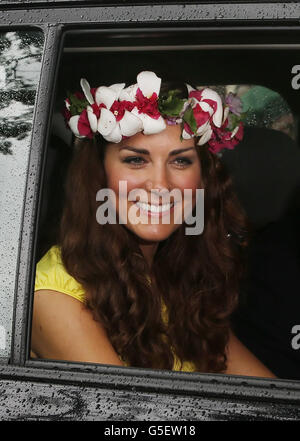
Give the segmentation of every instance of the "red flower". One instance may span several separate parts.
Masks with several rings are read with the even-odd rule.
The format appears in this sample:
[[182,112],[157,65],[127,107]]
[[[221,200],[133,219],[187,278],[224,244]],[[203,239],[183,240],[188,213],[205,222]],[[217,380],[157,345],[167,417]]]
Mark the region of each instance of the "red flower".
[[197,90],[193,90],[189,92],[189,98],[190,98],[194,97],[197,101],[201,101],[202,99],[202,91]]
[[94,100],[95,100],[95,95],[97,88],[96,86],[95,88],[91,88],[90,91]]
[[139,113],[144,113],[151,117],[152,118],[157,119],[161,116],[159,111],[158,109],[158,105],[157,94],[154,92],[150,98],[145,97],[140,89],[141,88],[138,88],[136,94],[136,100],[134,104],[135,104],[139,111]]
[[87,110],[85,108],[81,113],[78,122],[78,129],[79,133],[81,136],[85,136],[89,138],[92,138],[94,135],[91,129],[87,114]]
[[202,99],[202,102],[206,102],[213,110],[213,112],[214,114],[217,110],[218,105],[216,101],[211,99],[205,98],[207,99]]
[[212,135],[209,141],[208,140],[209,149],[212,153],[216,154],[221,150],[225,148],[229,149],[233,149],[243,138],[244,132],[244,127],[242,122],[240,122],[239,127],[235,135],[231,138],[233,132],[226,130],[228,124],[228,120],[227,118],[220,128],[214,127]]
[[77,97],[77,98],[81,100],[85,100],[85,97],[83,93],[78,91],[73,94]]
[[67,123],[70,119],[71,117],[71,113],[65,106],[62,111],[63,116],[64,116],[67,127],[68,127]]
[[105,104],[101,103],[100,103],[99,107],[97,103],[93,103],[91,106],[93,110],[93,112],[97,118],[98,119],[99,119],[101,111],[101,108],[106,108]]
[[189,125],[186,121],[184,124],[184,129],[189,135],[193,136],[194,134]]
[[238,144],[241,140],[242,141],[244,134],[244,126],[242,122],[240,122],[238,131],[236,133],[234,137],[233,136],[234,142],[234,146]]
[[207,105],[205,107],[209,106],[210,110],[208,111],[210,118],[212,118],[214,125],[221,126],[221,121],[222,105],[221,98],[216,92],[209,88],[204,88],[200,90],[193,90],[189,92],[189,98],[193,98],[201,104],[204,103]]
[[125,110],[131,111],[135,106],[135,103],[128,101],[125,100],[121,101],[117,101],[115,100],[110,109],[111,112],[115,115],[116,119],[116,121],[120,121],[123,117],[125,112]]
[[204,124],[210,119],[210,113],[203,110],[202,109],[198,103],[193,109],[193,111],[194,117],[196,121],[197,127],[198,128]]

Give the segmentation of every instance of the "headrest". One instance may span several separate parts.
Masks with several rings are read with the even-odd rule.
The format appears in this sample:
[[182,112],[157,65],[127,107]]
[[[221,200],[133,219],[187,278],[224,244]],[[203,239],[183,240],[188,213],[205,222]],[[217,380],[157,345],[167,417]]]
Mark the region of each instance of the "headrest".
[[237,195],[250,220],[256,228],[260,228],[271,222],[279,220],[289,209],[296,192],[300,185],[300,150],[297,144],[286,134],[278,130],[256,127],[245,127],[244,138],[234,150],[225,150],[221,159],[232,177]]

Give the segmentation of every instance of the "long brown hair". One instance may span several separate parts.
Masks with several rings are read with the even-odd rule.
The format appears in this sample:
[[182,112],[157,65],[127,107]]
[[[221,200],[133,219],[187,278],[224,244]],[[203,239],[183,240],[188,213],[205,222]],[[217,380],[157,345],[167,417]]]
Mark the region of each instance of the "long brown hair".
[[[208,151],[206,146],[196,147],[201,163],[202,175],[205,191],[205,225],[203,233],[197,236],[189,236],[184,233],[185,224],[181,225],[168,239],[160,243],[150,269],[146,263],[135,236],[123,225],[99,224],[96,219],[96,211],[99,204],[96,200],[96,194],[99,189],[106,188],[106,179],[103,161],[106,143],[99,139],[78,141],[66,178],[63,214],[60,225],[59,243],[63,262],[68,272],[82,285],[86,293],[86,305],[105,329],[112,345],[123,360],[131,366],[164,369],[173,369],[174,352],[180,360],[194,362],[197,370],[204,372],[224,372],[226,368],[226,356],[225,351],[229,336],[230,317],[237,304],[239,281],[242,269],[243,244],[246,236],[246,220],[233,192],[231,180],[217,157]],[[162,300],[168,308],[168,326],[162,319]]]

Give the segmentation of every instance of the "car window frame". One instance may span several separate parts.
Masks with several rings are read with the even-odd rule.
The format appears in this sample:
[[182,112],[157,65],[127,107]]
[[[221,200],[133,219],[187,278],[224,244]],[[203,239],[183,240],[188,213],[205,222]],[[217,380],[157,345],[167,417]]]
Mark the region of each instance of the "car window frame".
[[[29,326],[33,297],[35,262],[34,238],[36,222],[39,210],[39,199],[40,183],[43,177],[45,155],[50,129],[50,119],[54,103],[54,96],[52,92],[58,72],[58,62],[63,43],[62,35],[64,30],[96,25],[93,12],[101,7],[81,9],[84,19],[78,21],[78,15],[70,11],[66,20],[52,21],[59,16],[56,9],[48,9],[53,14],[45,20],[45,9],[35,9],[34,23],[27,23],[30,19],[29,11],[19,8],[18,12],[22,11],[24,24],[20,26],[19,17],[15,15],[16,10],[7,11],[6,24],[1,25],[1,30],[10,28],[19,29],[37,28],[44,32],[44,50],[40,78],[35,107],[29,164],[18,260],[18,268],[15,289],[15,304],[13,322],[13,334],[9,364],[0,364],[0,375],[11,376],[50,382],[61,381],[80,385],[91,384],[102,387],[136,390],[168,394],[174,393],[212,396],[220,398],[233,397],[241,399],[272,401],[277,400],[288,403],[300,403],[300,381],[218,374],[173,372],[127,367],[116,367],[104,365],[43,360],[29,360]],[[105,26],[118,26],[116,14],[110,23],[105,22]],[[117,13],[117,6],[106,8]],[[145,14],[143,24],[150,25]],[[237,6],[233,5],[232,14]],[[90,19],[86,22],[88,14]],[[128,28],[133,27],[132,22]]]
[[[32,117],[28,122],[31,126],[27,134],[25,156],[22,157],[23,164],[22,165],[22,171],[24,175],[24,179],[22,176],[22,184],[26,190],[29,160],[26,159],[29,159],[31,148],[31,137],[33,130],[34,115],[35,109],[35,105],[38,89],[38,81],[42,66],[42,60],[39,64],[38,78],[36,84],[33,84],[33,89],[26,89],[31,92],[33,91],[35,95],[34,100],[34,104],[30,113]],[[24,34],[28,33],[27,37],[30,39],[34,33],[39,33],[42,37],[39,48],[43,51],[44,41],[44,33],[38,28],[34,26],[20,28],[16,25],[13,30],[10,28],[2,28],[0,24],[0,31],[4,37],[8,33],[20,33]],[[21,231],[22,227],[24,206],[24,200],[19,198],[20,211],[19,206],[17,212],[20,216],[20,224],[18,224],[15,234],[12,238],[16,248],[19,249],[18,245],[21,237],[19,233],[19,226]],[[13,305],[15,302],[15,289],[13,292],[9,289],[5,296],[8,301],[12,301],[12,309],[9,315],[12,322],[14,321],[14,309]],[[5,343],[4,352],[9,346],[10,348],[13,337],[13,332],[10,336],[10,327],[9,324],[7,328],[3,327],[5,331]],[[9,274],[9,282],[13,281],[17,279],[18,263],[17,265],[18,258],[13,262],[16,263],[16,269]],[[0,364],[5,364],[9,362],[11,352],[6,355],[0,355]],[[5,82],[4,85],[4,93],[9,94],[12,89],[11,86]],[[15,162],[17,153],[10,151],[11,156]],[[10,175],[13,175],[15,167],[9,168]],[[30,58],[27,54],[25,57],[17,58],[17,63],[24,58]],[[9,135],[17,141],[18,137],[14,134]],[[31,54],[30,57],[38,57],[39,54]],[[10,186],[13,183],[9,176],[8,180]],[[19,95],[22,89],[18,89],[18,84],[16,89]],[[19,110],[16,110],[15,116],[18,116]],[[14,149],[14,143],[9,142]],[[19,97],[15,100],[23,100]],[[23,90],[27,88],[23,86]],[[10,106],[11,102],[7,105]],[[7,39],[10,39],[9,35]],[[19,81],[18,74],[17,76]],[[24,135],[23,131],[22,135]],[[15,205],[14,208],[16,210]]]

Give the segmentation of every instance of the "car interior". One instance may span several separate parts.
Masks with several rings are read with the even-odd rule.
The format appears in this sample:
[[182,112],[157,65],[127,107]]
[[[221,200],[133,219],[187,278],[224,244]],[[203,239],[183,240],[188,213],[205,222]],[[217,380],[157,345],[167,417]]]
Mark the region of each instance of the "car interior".
[[[66,93],[80,90],[80,78],[86,78],[92,87],[102,84],[107,85],[123,81],[127,84],[134,82],[136,74],[142,70],[152,70],[162,78],[174,78],[185,82],[187,77],[192,85],[213,87],[222,92],[230,90],[236,91],[241,98],[251,95],[251,114],[245,122],[244,138],[237,149],[225,151],[220,159],[231,175],[238,198],[252,225],[253,243],[249,257],[249,277],[241,287],[241,305],[233,319],[233,326],[239,338],[272,369],[278,377],[300,379],[300,352],[293,349],[291,345],[293,324],[297,324],[297,309],[300,305],[300,241],[299,237],[300,217],[300,153],[299,140],[300,108],[299,91],[291,86],[293,66],[297,64],[297,53],[299,46],[288,32],[239,31],[238,37],[234,31],[204,27],[199,29],[143,28],[133,29],[88,29],[70,30],[65,34],[57,74],[49,139],[44,159],[40,200],[37,223],[36,250],[36,264],[56,240],[58,227],[63,205],[63,189],[65,173],[72,156],[72,133],[66,129],[62,113]],[[265,95],[253,93],[261,87]],[[262,106],[263,96],[271,98]],[[267,274],[272,281],[267,280]]]

